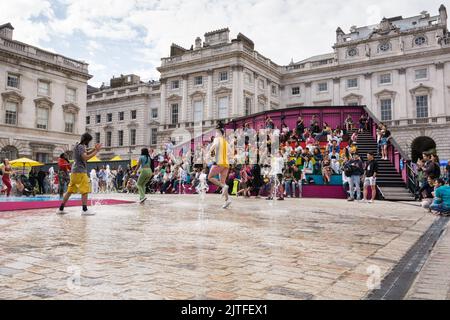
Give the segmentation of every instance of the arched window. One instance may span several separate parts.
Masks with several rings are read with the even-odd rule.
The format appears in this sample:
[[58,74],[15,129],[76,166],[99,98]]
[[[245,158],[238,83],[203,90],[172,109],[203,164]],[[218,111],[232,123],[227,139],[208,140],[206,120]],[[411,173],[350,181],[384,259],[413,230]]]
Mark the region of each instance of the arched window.
[[5,159],[14,160],[18,158],[19,154],[18,150],[16,147],[12,146],[6,146],[0,150],[0,159],[2,162],[4,158]]

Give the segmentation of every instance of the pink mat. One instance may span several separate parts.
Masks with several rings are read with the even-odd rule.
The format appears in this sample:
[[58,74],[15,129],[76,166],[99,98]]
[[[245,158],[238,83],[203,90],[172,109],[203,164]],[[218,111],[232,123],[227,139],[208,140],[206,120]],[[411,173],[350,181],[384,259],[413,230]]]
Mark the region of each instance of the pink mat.
[[[0,212],[3,211],[30,210],[41,209],[53,208],[57,208],[61,205],[61,201],[58,200],[54,201],[47,201],[25,202],[0,202]],[[101,205],[114,205],[134,203],[131,201],[127,201],[108,199],[101,199]],[[65,207],[81,206],[81,200],[69,200]],[[88,200],[88,205],[92,205],[92,200]],[[94,204],[95,203],[100,200],[94,200]]]

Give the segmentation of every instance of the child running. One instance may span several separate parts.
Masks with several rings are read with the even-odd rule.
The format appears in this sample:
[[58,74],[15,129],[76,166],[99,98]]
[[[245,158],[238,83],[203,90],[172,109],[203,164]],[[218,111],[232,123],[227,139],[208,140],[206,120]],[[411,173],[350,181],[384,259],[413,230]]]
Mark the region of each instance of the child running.
[[59,214],[65,214],[64,208],[71,195],[75,193],[80,193],[82,196],[82,215],[88,216],[95,215],[95,213],[88,210],[87,203],[88,199],[88,195],[90,192],[90,187],[89,178],[87,172],[87,161],[97,155],[97,154],[101,149],[101,144],[96,144],[94,148],[89,150],[87,148],[93,137],[88,133],[84,133],[81,137],[81,141],[74,148],[74,165],[73,165],[68,188],[61,205],[57,212]]
[[140,204],[144,204],[147,199],[145,196],[145,192],[147,183],[151,180],[153,173],[151,167],[151,160],[148,148],[143,148],[141,151],[141,155],[139,159],[138,163],[134,172],[134,175],[136,175],[140,167],[141,171],[137,183],[137,188],[139,192],[140,200]]
[[[228,174],[229,168],[229,163],[228,159],[229,151],[229,145],[224,136],[225,131],[222,125],[219,124],[216,128],[216,136],[214,140],[209,149],[209,153],[214,152],[215,156],[215,160],[211,168],[208,178],[209,181],[215,185],[222,188],[222,195],[225,199],[225,203],[221,208],[227,209],[231,204],[229,197],[228,191],[229,187],[225,182]],[[219,180],[215,177],[219,175]]]

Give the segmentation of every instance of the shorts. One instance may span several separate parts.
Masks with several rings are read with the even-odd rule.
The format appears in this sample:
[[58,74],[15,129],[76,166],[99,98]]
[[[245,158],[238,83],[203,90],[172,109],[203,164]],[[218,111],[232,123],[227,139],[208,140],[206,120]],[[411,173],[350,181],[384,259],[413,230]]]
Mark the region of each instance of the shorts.
[[89,178],[87,174],[85,173],[72,173],[70,177],[70,182],[67,191],[68,193],[77,194],[75,193],[83,194],[81,195],[90,193],[91,190]]
[[364,181],[364,187],[372,186],[376,185],[376,177],[366,177]]
[[381,138],[380,143],[381,146],[384,146],[388,144],[388,142],[386,138]]

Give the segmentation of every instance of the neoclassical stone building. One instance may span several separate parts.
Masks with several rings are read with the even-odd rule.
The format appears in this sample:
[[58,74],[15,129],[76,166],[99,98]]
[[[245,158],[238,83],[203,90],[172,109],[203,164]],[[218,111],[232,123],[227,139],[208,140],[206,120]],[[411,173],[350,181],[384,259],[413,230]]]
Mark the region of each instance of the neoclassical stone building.
[[158,82],[143,83],[138,75],[121,75],[120,77],[111,79],[109,86],[104,86],[95,92],[88,94],[87,99],[86,126],[87,130],[94,138],[95,142],[102,143],[103,148],[99,155],[102,160],[108,160],[115,156],[119,156],[124,160],[128,160],[134,155],[140,154],[141,147],[157,147],[157,134],[160,117],[160,86]]
[[450,144],[446,141],[450,133],[450,37],[447,26],[447,10],[442,4],[437,15],[433,16],[426,12],[407,18],[399,17],[385,18],[377,25],[351,28],[348,34],[338,27],[333,52],[313,57],[285,66],[278,65],[255,50],[253,41],[241,34],[230,41],[228,28],[206,33],[204,39],[197,38],[190,50],[175,44],[171,46],[170,57],[164,58],[158,70],[161,74],[160,85],[160,114],[158,132],[158,144],[164,143],[170,135],[177,139],[187,132],[193,133],[194,126],[202,125],[204,130],[213,126],[220,119],[229,119],[267,110],[299,106],[342,105],[364,104],[382,121],[388,125],[405,151],[411,152],[411,145],[420,146],[422,137],[432,139],[437,145],[437,149],[442,158],[450,159]]
[[6,158],[13,159],[24,156],[43,162],[52,162],[63,152],[70,151],[85,129],[85,113],[87,82],[91,77],[88,73],[88,65],[84,63],[25,44],[13,39],[13,26],[9,23],[0,26],[0,159]]

